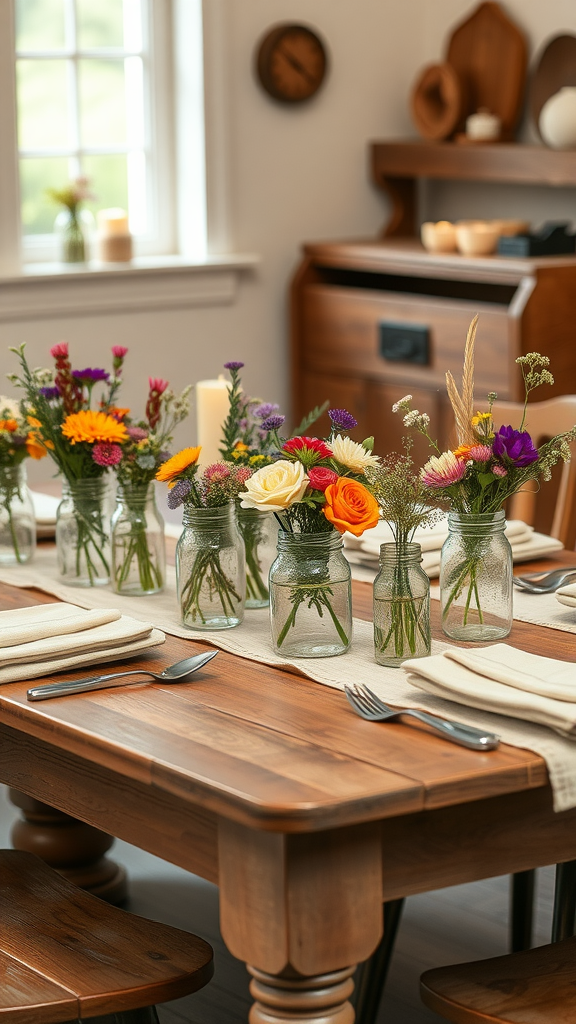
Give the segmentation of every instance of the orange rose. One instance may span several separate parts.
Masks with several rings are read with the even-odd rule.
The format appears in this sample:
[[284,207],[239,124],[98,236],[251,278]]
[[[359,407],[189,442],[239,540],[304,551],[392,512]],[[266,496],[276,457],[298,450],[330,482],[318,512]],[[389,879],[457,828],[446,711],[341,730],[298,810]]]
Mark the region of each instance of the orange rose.
[[335,527],[341,533],[348,531],[359,537],[365,530],[374,527],[379,519],[379,507],[377,501],[364,485],[357,481],[346,477],[340,477],[335,483],[328,486],[325,492],[326,504],[323,509],[326,517]]

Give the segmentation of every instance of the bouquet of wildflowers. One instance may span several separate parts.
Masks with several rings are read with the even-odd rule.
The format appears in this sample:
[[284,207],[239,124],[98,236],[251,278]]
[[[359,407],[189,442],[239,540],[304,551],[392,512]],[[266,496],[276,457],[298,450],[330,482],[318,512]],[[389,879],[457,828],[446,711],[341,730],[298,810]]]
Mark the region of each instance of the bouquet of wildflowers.
[[[156,479],[167,483],[170,488],[167,501],[170,508],[184,507],[184,530],[176,549],[176,565],[179,600],[184,624],[196,628],[221,628],[241,622],[245,592],[243,544],[230,520],[231,507],[252,471],[248,468],[220,462],[207,467],[201,475],[197,470],[201,447],[189,447],[179,452],[161,465],[156,474]],[[238,537],[235,544],[233,533]]]
[[89,179],[83,175],[65,185],[62,189],[48,188],[45,192],[53,202],[64,207],[64,211],[59,216],[55,224],[58,229],[61,216],[67,220],[64,226],[64,262],[83,262],[86,256],[85,247],[85,242],[80,221],[81,215],[92,221],[91,213],[81,213],[81,204],[95,198],[90,189]]
[[[372,454],[373,438],[359,444],[346,435],[356,424],[356,420],[345,410],[329,410],[332,427],[330,435],[326,440],[300,434],[280,443],[280,458],[256,471],[246,482],[245,490],[241,495],[242,507],[273,512],[285,534],[315,535],[349,531],[358,536],[378,522],[379,511],[377,502],[365,484],[367,469],[378,464],[378,458]],[[281,648],[291,628],[295,626],[299,609],[303,606],[316,611],[320,618],[327,611],[345,648],[349,645],[350,638],[334,610],[327,561],[322,565],[318,561],[313,579],[305,578],[307,571],[289,587],[289,610],[279,630],[275,645]]]
[[31,510],[22,518],[16,514],[16,508],[24,509],[27,497],[26,489],[21,469],[23,461],[28,457],[39,459],[45,456],[46,450],[36,440],[34,433],[22,413],[17,402],[4,396],[0,396],[0,548],[8,549],[10,558],[20,562],[27,561],[33,548],[35,531],[34,518]]
[[114,466],[119,482],[119,502],[112,519],[113,582],[117,593],[155,593],[163,588],[165,563],[164,538],[157,516],[151,485],[160,466],[169,458],[174,429],[189,413],[189,394],[192,386],[187,386],[178,397],[170,388],[167,380],[150,377],[144,419],[136,420],[127,414],[123,418],[128,439],[114,453]]
[[[113,364],[112,373],[100,368],[71,369],[67,343],[59,343],[50,350],[55,362],[54,370],[30,369],[25,354],[25,345],[13,350],[20,361],[20,373],[9,375],[9,379],[24,391],[23,406],[35,445],[45,451],[54,461],[67,484],[74,505],[69,524],[67,544],[57,531],[58,554],[62,573],[72,583],[91,585],[109,581],[109,568],[107,559],[108,525],[103,503],[105,475],[109,467],[117,464],[128,435],[123,419],[128,410],[117,408],[116,399],[121,383],[122,364],[127,350],[119,345],[112,348]],[[102,388],[96,409],[92,407],[96,387]]]
[[[570,431],[554,437],[537,448],[525,427],[529,394],[538,387],[555,382],[548,368],[550,359],[535,352],[518,357],[516,361],[522,372],[525,390],[523,414],[517,427],[495,424],[496,393],[488,394],[488,411],[475,413],[474,396],[474,348],[477,320],[476,316],[470,327],[466,343],[462,384],[460,393],[451,374],[446,375],[448,396],[454,413],[458,442],[456,449],[442,452],[428,432],[429,420],[426,415],[410,408],[411,396],[407,396],[392,408],[403,415],[405,424],[422,432],[437,453],[430,458],[421,471],[422,481],[437,501],[462,516],[487,516],[500,511],[506,501],[530,480],[549,480],[553,466],[570,458],[570,443],[576,439],[576,426]],[[471,539],[465,557],[451,570],[450,579],[444,581],[448,594],[443,606],[443,618],[447,618],[453,603],[464,594],[464,626],[474,615],[480,625],[485,621],[478,590],[478,578],[482,571],[483,549]]]

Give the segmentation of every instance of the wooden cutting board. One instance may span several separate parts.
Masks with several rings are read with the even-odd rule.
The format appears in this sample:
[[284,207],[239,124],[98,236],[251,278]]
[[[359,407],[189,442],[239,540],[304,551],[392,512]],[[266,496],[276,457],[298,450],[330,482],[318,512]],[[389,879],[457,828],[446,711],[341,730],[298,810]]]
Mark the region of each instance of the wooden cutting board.
[[489,0],[480,4],[473,14],[459,25],[450,37],[446,61],[452,65],[467,88],[471,113],[483,108],[500,117],[502,124],[502,137],[511,139],[519,118],[524,96],[527,62],[527,47],[524,34],[506,15],[498,3]]
[[564,34],[552,39],[543,50],[538,60],[532,78],[529,91],[529,110],[535,127],[539,134],[539,120],[541,111],[547,100],[565,86],[576,86],[576,36]]

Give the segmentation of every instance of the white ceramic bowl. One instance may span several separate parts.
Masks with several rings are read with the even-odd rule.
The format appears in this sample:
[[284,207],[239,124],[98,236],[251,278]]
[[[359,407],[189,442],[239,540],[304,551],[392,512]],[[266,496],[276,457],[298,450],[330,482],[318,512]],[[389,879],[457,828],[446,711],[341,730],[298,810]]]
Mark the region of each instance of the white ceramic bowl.
[[472,221],[457,224],[455,228],[457,247],[461,254],[469,256],[477,256],[490,255],[495,251],[500,233],[499,226],[487,221]]
[[529,233],[530,229],[530,221],[528,221],[517,219],[500,219],[491,221],[489,222],[499,229],[499,236],[508,236],[506,237]]
[[421,237],[422,243],[427,251],[435,253],[446,253],[456,251],[456,236],[455,227],[451,222],[445,221],[437,222],[424,222],[421,227]]

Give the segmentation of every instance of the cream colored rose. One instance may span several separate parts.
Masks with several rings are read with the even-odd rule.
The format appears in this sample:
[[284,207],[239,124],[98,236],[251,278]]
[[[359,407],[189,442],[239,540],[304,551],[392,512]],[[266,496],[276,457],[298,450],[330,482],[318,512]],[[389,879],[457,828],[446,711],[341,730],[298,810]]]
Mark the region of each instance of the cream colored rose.
[[379,462],[379,457],[374,456],[361,445],[350,438],[346,436],[337,435],[329,442],[334,458],[343,466],[352,471],[360,474],[365,472],[366,468],[377,466]]
[[239,495],[242,507],[273,511],[282,511],[301,499],[309,482],[303,466],[300,462],[290,462],[286,460],[282,460],[261,468],[246,481],[246,490]]

